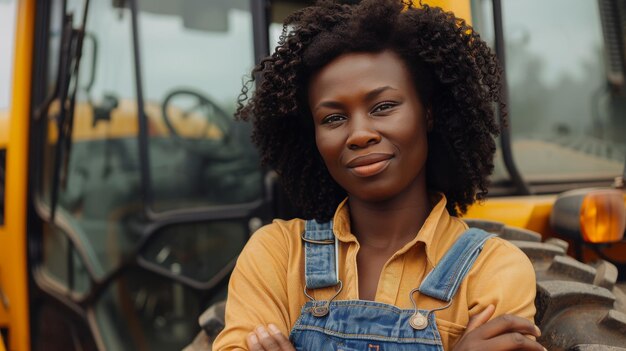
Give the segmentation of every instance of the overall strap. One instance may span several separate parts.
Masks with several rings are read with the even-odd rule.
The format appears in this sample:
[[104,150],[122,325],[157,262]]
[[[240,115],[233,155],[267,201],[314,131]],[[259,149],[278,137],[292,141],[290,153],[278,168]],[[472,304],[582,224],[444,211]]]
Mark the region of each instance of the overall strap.
[[305,223],[305,231],[302,235],[305,247],[305,280],[307,289],[315,289],[335,286],[339,283],[338,268],[338,245],[337,240],[332,230],[333,224],[332,220],[328,222],[320,223],[314,220],[307,220]]
[[444,301],[449,302],[455,294],[458,288],[480,253],[484,244],[487,240],[495,235],[476,228],[470,228],[461,235],[436,266],[426,277],[421,284],[419,288],[420,293]]

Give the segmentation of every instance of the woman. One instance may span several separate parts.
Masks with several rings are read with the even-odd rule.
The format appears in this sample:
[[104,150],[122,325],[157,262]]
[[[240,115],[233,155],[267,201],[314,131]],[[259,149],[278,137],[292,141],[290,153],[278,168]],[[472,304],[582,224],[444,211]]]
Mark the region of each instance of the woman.
[[353,6],[323,2],[295,13],[287,19],[277,51],[252,71],[263,80],[246,105],[239,108],[239,116],[254,121],[253,141],[259,146],[263,161],[279,173],[288,194],[309,220],[275,221],[254,234],[240,256],[230,281],[225,328],[214,343],[214,350],[377,350],[506,349],[543,350],[534,339],[540,332],[534,324],[534,272],[526,256],[507,242],[475,230],[468,232],[465,224],[456,216],[487,193],[487,178],[493,169],[494,141],[498,128],[494,120],[493,103],[498,103],[499,70],[492,53],[476,33],[450,13],[426,6],[404,10],[398,0],[369,0]]

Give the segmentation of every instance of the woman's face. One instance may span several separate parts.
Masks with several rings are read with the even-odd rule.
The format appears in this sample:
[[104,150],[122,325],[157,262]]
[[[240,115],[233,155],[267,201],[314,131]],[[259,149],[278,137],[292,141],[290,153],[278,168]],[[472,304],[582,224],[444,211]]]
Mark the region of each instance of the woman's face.
[[314,122],[317,147],[331,175],[350,196],[366,201],[384,201],[410,190],[425,191],[425,165],[427,157],[427,130],[426,111],[419,98],[410,72],[400,57],[390,50],[377,53],[349,53],[336,58],[314,75],[310,81],[308,98]]

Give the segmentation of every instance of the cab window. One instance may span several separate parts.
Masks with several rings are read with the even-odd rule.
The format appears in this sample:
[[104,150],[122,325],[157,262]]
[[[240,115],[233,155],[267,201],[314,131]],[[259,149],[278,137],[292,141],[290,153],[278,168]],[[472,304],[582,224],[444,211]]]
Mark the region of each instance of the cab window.
[[[234,120],[233,115],[242,81],[254,66],[252,13],[249,0],[167,2],[151,0],[137,1],[138,47],[134,44],[132,1],[90,1],[78,74],[70,77],[67,93],[76,92],[73,106],[59,99],[59,82],[65,79],[59,67],[76,59],[67,52],[68,27],[81,28],[86,1],[82,0],[51,1],[46,60],[46,99],[39,107],[45,112],[39,176],[34,206],[44,221],[41,236],[41,263],[35,267],[38,285],[48,294],[63,297],[68,304],[81,304],[92,318],[90,323],[108,350],[134,349],[169,350],[183,348],[198,331],[197,316],[208,304],[225,296],[227,279],[236,258],[249,236],[248,220],[230,209],[258,206],[264,189],[264,174],[250,140],[249,125]],[[147,126],[147,151],[142,155],[140,124],[144,120]],[[142,88],[143,104],[138,99],[138,76]],[[210,216],[220,210],[230,214],[226,217]],[[135,48],[140,51],[139,64],[135,65]],[[188,219],[199,214],[205,217]]]
[[[509,103],[508,108],[512,137],[512,147],[514,160],[523,176],[531,185],[598,181],[610,184],[613,178],[621,174],[626,156],[626,121],[623,117],[624,111],[624,97],[612,91],[608,83],[606,50],[598,1],[578,0],[526,1],[504,0],[502,4],[502,16],[506,57],[506,69],[509,91]],[[493,20],[491,0],[473,0],[472,7],[475,27],[487,41],[494,42]],[[508,176],[502,162],[499,158],[494,175],[494,183],[506,181]]]

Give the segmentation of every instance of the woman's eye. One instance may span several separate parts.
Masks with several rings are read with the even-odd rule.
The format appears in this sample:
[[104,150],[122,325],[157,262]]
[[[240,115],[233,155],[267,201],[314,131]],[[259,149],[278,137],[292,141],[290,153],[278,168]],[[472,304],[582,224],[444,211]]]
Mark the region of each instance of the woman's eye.
[[384,102],[375,106],[373,110],[372,109],[372,113],[376,113],[384,111],[392,108],[398,105],[396,104],[398,103],[388,102]]
[[322,124],[326,124],[335,123],[339,122],[345,119],[344,116],[338,115],[330,115],[322,119]]

